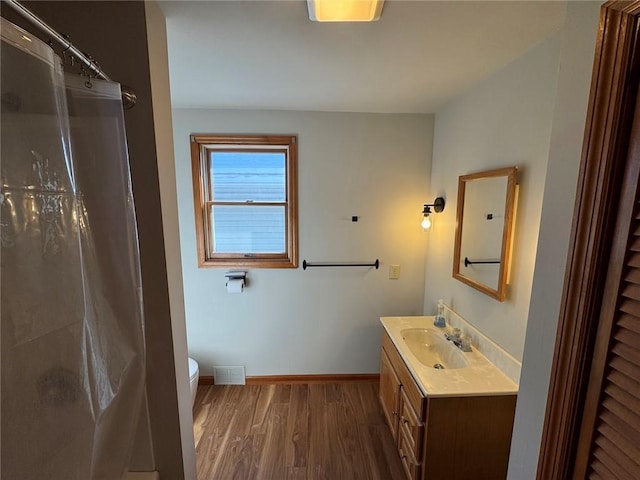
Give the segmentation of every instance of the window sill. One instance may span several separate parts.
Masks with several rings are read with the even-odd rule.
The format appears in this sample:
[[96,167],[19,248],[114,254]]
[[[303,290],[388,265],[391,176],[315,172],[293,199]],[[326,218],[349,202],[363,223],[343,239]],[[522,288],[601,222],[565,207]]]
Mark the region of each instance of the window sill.
[[285,259],[273,259],[251,258],[244,259],[238,258],[228,258],[224,259],[209,259],[198,261],[198,268],[232,268],[236,267],[285,269],[298,268],[298,262],[287,258]]

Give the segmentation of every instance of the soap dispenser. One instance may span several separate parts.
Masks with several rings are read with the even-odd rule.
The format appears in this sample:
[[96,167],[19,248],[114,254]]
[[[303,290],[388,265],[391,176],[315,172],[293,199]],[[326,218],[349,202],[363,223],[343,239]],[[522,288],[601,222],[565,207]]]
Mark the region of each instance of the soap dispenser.
[[444,304],[442,299],[438,300],[437,314],[434,321],[434,325],[437,327],[443,328],[447,325],[446,324],[444,313]]

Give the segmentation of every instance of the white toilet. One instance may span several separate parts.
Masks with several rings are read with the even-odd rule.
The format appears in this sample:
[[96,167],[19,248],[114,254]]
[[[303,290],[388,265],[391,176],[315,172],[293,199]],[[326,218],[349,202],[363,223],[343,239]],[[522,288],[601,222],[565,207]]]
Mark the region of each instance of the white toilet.
[[198,364],[194,359],[189,357],[188,359],[189,367],[190,386],[192,402],[192,406],[194,406],[197,389],[199,378],[199,368]]

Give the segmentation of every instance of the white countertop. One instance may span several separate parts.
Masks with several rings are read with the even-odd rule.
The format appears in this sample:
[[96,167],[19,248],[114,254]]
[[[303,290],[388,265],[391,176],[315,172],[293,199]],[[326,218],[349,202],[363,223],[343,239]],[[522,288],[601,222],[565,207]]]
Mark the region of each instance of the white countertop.
[[[407,365],[423,394],[430,397],[445,396],[483,396],[517,394],[518,386],[488,360],[476,349],[472,347],[472,352],[463,352],[467,361],[468,365],[462,368],[442,369],[437,369],[423,365],[412,353],[402,338],[401,331],[410,328],[426,328],[440,330],[433,326],[434,316],[425,316],[421,317],[381,317],[381,322],[401,356]],[[447,329],[441,329],[443,334]]]

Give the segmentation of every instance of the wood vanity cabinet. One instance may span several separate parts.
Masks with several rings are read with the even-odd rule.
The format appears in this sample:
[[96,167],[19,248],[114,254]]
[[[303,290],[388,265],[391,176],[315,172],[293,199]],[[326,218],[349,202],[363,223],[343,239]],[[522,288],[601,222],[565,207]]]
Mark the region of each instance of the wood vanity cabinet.
[[379,395],[382,409],[388,423],[408,480],[498,480],[506,477],[511,435],[515,409],[516,395],[449,397],[425,397],[418,386],[387,333],[383,330]]
[[400,402],[400,394],[401,384],[387,355],[383,350],[381,354],[380,384],[379,391],[379,395],[383,413],[391,430],[393,437],[397,439],[398,423],[398,414]]

